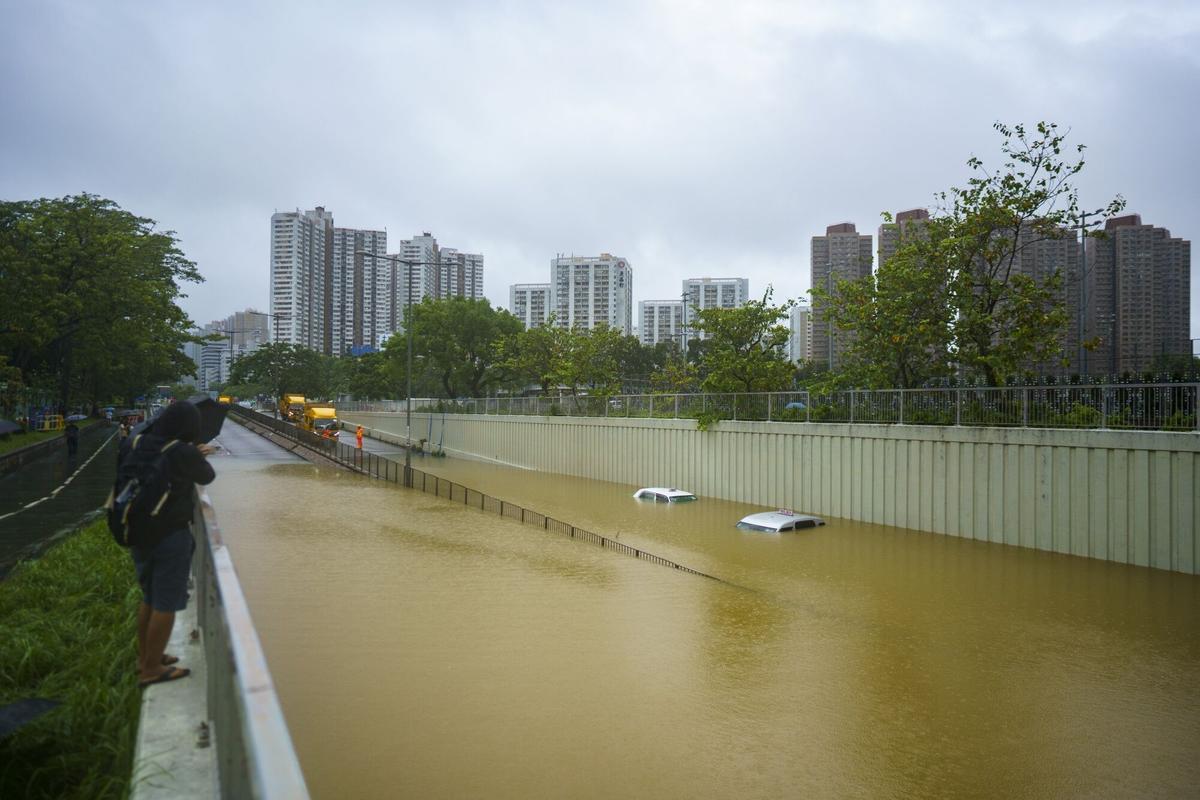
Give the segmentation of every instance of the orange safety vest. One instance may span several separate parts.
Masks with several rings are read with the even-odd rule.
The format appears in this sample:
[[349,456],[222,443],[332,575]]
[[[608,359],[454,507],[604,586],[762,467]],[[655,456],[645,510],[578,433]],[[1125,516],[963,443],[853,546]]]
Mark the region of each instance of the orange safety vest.
[[357,447],[361,449],[362,448],[363,434],[363,430],[361,426],[359,426],[356,431],[356,435]]

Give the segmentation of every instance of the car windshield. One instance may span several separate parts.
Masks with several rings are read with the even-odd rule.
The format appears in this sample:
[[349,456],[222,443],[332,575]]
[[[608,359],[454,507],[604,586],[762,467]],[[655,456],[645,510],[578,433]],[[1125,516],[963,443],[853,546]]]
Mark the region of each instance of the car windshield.
[[746,521],[739,521],[736,526],[738,529],[750,531],[769,532],[775,532],[774,528],[768,526],[745,522]]

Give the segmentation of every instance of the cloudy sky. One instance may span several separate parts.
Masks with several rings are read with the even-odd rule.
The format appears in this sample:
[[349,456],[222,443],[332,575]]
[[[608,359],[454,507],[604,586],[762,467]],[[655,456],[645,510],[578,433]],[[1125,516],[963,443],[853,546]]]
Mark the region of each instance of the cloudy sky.
[[[617,253],[634,265],[634,301],[677,297],[685,276],[748,276],[755,295],[773,283],[777,299],[799,296],[809,288],[809,238],[834,222],[849,221],[874,234],[881,212],[929,204],[935,192],[963,182],[969,155],[997,161],[992,122],[1054,120],[1087,146],[1088,165],[1079,183],[1085,205],[1098,208],[1117,193],[1145,220],[1193,241],[1200,239],[1200,161],[1197,126],[1200,91],[1200,2],[962,2],[598,0],[591,2],[126,2],[0,0],[0,197],[8,200],[91,191],[174,230],[207,281],[191,288],[184,307],[199,323],[268,301],[269,215],[324,204],[341,227],[386,228],[392,241],[430,230],[443,244],[486,255],[486,294],[506,306],[509,283],[547,281],[553,255]],[[1200,337],[1200,280],[1192,279],[1192,336]]]

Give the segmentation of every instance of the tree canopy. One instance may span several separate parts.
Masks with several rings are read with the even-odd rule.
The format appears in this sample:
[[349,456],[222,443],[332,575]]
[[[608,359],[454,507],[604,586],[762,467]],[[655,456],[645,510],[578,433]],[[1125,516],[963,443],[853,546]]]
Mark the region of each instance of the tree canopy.
[[791,387],[795,367],[786,359],[785,350],[790,334],[789,328],[781,323],[795,302],[791,299],[778,307],[771,305],[773,290],[769,285],[761,300],[750,300],[745,305],[734,308],[711,308],[698,311],[695,328],[706,335],[705,346],[700,349],[699,372],[702,376],[701,389],[711,392],[758,392],[786,390]]
[[31,393],[53,398],[60,407],[119,398],[129,402],[152,386],[191,372],[196,368],[181,352],[181,345],[192,340],[190,320],[177,304],[183,283],[202,281],[195,265],[184,256],[172,231],[159,231],[154,220],[130,214],[111,201],[87,193],[58,199],[0,202],[0,357],[21,374],[18,379]]
[[1066,137],[1053,123],[1039,122],[1033,129],[996,123],[1003,160],[999,169],[989,169],[978,156],[966,161],[972,173],[965,187],[954,187],[937,195],[939,209],[905,234],[895,255],[874,274],[852,282],[840,281],[832,295],[822,287],[813,288],[814,304],[826,308],[834,325],[853,334],[840,371],[840,381],[873,386],[914,386],[952,372],[976,376],[995,386],[1022,371],[1070,355],[1062,352],[1067,314],[1064,292],[1067,280],[1080,280],[1075,232],[1092,230],[1124,207],[1119,196],[1105,206],[1086,212],[1080,207],[1075,180],[1084,167],[1083,145],[1076,145],[1067,157]]
[[[446,397],[481,396],[507,379],[509,366],[504,354],[511,351],[510,341],[523,330],[519,320],[506,311],[495,309],[486,301],[455,297],[443,299],[426,298],[412,308],[411,334],[414,353],[420,354],[421,364],[414,364],[414,372],[423,371],[433,376]],[[407,332],[401,332],[392,337],[384,347],[389,358],[407,360]]]

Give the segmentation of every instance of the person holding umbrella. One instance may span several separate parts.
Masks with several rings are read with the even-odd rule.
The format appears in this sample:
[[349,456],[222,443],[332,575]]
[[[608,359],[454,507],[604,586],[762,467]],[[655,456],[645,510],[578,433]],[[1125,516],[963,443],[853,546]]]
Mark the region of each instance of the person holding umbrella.
[[142,532],[136,539],[147,543],[129,547],[143,595],[137,617],[138,665],[139,688],[188,677],[190,670],[176,665],[178,658],[165,653],[177,612],[186,608],[188,600],[187,584],[195,542],[190,527],[194,514],[194,486],[212,483],[216,474],[206,457],[216,450],[206,442],[218,433],[223,415],[218,418],[215,429],[193,402],[181,401],[171,405],[136,435],[125,440],[120,447],[120,459],[153,457],[160,453],[165,457],[170,489],[153,522],[154,530]]

